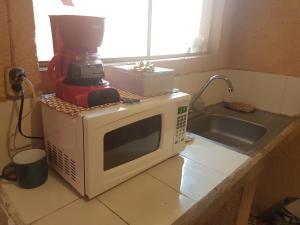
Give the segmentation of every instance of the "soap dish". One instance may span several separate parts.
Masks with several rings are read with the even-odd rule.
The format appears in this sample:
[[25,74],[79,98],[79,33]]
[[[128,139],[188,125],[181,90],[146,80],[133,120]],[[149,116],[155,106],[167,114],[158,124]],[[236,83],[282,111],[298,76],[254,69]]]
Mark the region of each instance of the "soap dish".
[[257,109],[253,106],[245,103],[237,102],[225,102],[225,108],[226,108],[239,112],[250,113],[255,111]]

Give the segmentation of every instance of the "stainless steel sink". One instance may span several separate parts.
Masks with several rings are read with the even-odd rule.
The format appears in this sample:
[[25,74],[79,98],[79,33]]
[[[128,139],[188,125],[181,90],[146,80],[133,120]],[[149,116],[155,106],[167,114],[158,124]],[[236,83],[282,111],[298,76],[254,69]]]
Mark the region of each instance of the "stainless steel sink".
[[[238,148],[244,148],[249,146],[253,144],[262,137],[263,137],[266,132],[266,128],[260,125],[228,116],[218,115],[209,115],[205,114],[190,121],[188,129],[191,132],[207,138],[221,143],[230,146]],[[201,124],[201,126],[198,125]]]
[[204,137],[233,149],[237,151],[251,156],[260,148],[278,134],[292,119],[289,117],[266,112],[257,110],[255,113],[240,113],[224,108],[222,103],[205,109],[205,112],[197,115],[191,115],[189,120],[187,129],[188,131],[198,135]]

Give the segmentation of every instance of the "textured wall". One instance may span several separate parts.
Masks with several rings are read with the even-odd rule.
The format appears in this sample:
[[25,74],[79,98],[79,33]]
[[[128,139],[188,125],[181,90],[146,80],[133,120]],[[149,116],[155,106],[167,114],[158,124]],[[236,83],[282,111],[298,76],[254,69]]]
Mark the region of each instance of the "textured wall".
[[16,66],[23,67],[27,73],[29,78],[37,85],[40,81],[40,76],[38,70],[35,43],[34,21],[32,4],[32,0],[0,0],[0,70],[1,75],[0,84],[0,100],[5,98],[4,77],[4,72],[7,67],[12,66]]
[[[23,67],[27,73],[28,77],[33,81],[35,85],[40,84],[40,76],[38,70],[35,48],[34,33],[34,21],[31,0],[0,0],[0,83],[0,122],[1,126],[0,135],[0,170],[9,160],[7,150],[13,148],[13,134],[15,129],[16,123],[18,104],[16,101],[7,101],[5,94],[4,76],[5,70],[11,66],[16,66]],[[28,134],[35,133],[36,128],[35,127],[41,124],[40,113],[33,113],[25,119],[23,121],[24,132]],[[32,141],[17,135],[16,140],[16,146],[17,148],[30,145]],[[25,102],[25,114],[30,110],[31,102],[28,98]],[[41,128],[38,128],[38,133],[41,134]]]
[[300,76],[300,0],[239,0],[237,3],[237,8],[234,23],[234,30],[232,35],[231,56],[231,62],[228,66],[233,69],[240,69],[253,71],[277,73],[296,76]]
[[10,59],[10,45],[8,31],[8,17],[7,13],[6,0],[0,0],[0,75],[1,73],[0,80],[0,101],[1,99],[3,100],[5,96],[4,81],[4,72],[6,68],[7,67],[11,64]]

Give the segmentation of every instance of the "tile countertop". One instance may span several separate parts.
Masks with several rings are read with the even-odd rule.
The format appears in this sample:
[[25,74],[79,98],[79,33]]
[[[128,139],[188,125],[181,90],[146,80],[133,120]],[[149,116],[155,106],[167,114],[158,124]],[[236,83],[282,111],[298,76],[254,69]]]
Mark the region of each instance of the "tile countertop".
[[280,135],[265,147],[262,151],[252,158],[233,151],[199,136],[195,134],[193,143],[189,144],[181,154],[171,158],[104,193],[91,200],[86,200],[79,195],[54,172],[50,172],[47,182],[36,189],[21,189],[12,184],[2,181],[0,187],[0,201],[16,225],[81,225],[85,224],[92,225],[120,225],[124,224],[139,225],[149,225],[188,224],[188,220],[193,218],[193,210],[200,206],[204,200],[214,201],[210,196],[214,196],[222,190],[235,176],[237,180],[255,161],[259,160],[288,135],[299,125],[299,121],[292,123],[282,131]]

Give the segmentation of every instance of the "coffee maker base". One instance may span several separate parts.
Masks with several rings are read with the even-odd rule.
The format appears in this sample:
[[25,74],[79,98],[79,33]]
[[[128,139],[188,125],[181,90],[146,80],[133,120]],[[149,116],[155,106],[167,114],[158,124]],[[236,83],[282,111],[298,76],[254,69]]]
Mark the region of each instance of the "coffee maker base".
[[111,87],[107,85],[107,86],[102,85],[92,86],[79,86],[71,85],[63,83],[59,83],[56,87],[56,96],[61,99],[75,105],[87,108],[105,104],[120,102],[120,96],[117,90],[117,89]]

